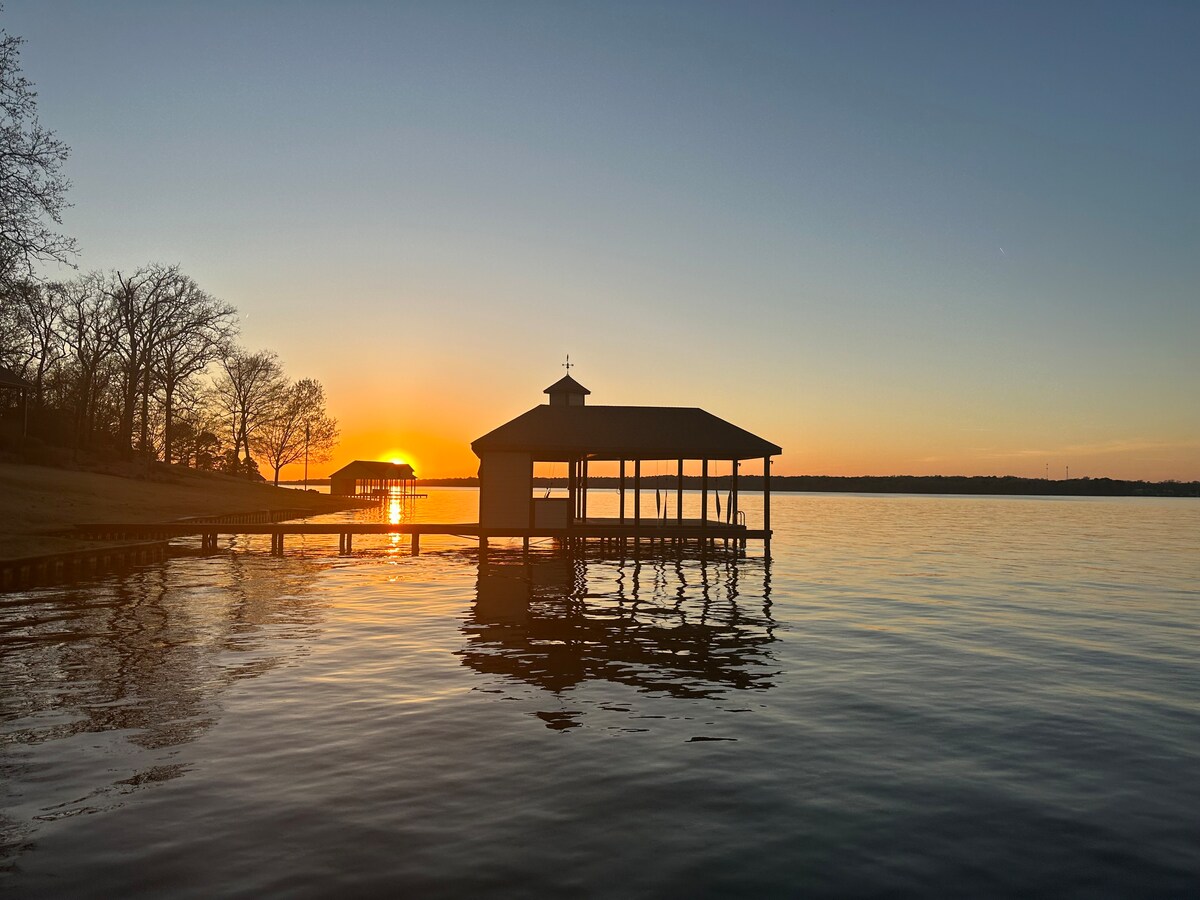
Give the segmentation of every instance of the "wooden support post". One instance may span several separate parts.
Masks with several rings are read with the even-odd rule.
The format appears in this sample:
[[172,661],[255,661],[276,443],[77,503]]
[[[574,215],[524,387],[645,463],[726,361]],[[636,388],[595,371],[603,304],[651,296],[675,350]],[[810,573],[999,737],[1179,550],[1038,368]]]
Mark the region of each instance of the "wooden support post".
[[582,516],[580,516],[584,522],[588,522],[588,462],[587,457],[583,457],[583,461],[579,464],[582,470],[581,474],[582,488],[581,488],[583,495],[580,499]]
[[684,464],[684,460],[679,458],[678,463],[676,492],[677,508],[677,523],[681,524],[683,519],[683,502]]
[[731,479],[730,510],[730,522],[733,526],[738,524],[739,495],[739,489],[738,480],[740,464],[738,460],[732,460]]
[[619,475],[619,520],[624,524],[626,507],[625,500],[625,490],[626,468],[625,459],[620,460]]
[[708,510],[707,506],[708,494],[708,458],[702,460],[701,482],[702,504],[701,528],[707,527],[707,516]]
[[420,536],[419,532],[413,532],[412,537],[411,556],[419,556],[420,552]]
[[764,540],[764,558],[770,559],[771,530],[770,511],[770,473],[771,459],[768,455],[764,458],[763,473],[763,488]]
[[574,522],[577,517],[578,505],[578,498],[576,492],[576,460],[573,459],[568,462],[568,490],[571,506],[571,522]]
[[640,531],[641,519],[641,459],[634,460],[634,518],[635,530]]

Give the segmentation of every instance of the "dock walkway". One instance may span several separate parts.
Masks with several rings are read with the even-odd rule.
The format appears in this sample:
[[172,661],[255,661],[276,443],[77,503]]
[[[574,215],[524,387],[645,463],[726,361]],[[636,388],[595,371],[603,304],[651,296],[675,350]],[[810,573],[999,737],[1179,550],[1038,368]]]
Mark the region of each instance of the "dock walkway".
[[75,526],[77,535],[100,540],[163,540],[182,537],[200,537],[202,549],[216,550],[219,535],[246,534],[271,535],[271,553],[281,556],[287,535],[339,535],[339,552],[350,553],[355,535],[409,535],[412,539],[412,555],[419,555],[421,535],[454,536],[478,541],[480,550],[486,552],[489,539],[522,538],[527,547],[529,539],[546,538],[567,542],[595,540],[614,542],[671,541],[683,546],[694,541],[702,547],[721,540],[744,550],[747,540],[769,540],[769,533],[744,526],[694,520],[683,521],[588,519],[566,527],[484,528],[478,523],[421,523],[180,521],[156,523],[100,523]]

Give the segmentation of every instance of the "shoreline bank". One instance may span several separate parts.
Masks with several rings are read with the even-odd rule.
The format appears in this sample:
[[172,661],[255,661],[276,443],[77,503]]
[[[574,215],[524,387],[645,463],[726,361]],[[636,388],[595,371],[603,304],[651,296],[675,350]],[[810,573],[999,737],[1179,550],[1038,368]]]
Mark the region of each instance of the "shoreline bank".
[[274,509],[295,509],[300,514],[320,514],[348,508],[343,498],[250,482],[229,476],[161,464],[102,470],[68,469],[0,462],[0,560],[27,560],[39,557],[116,548],[115,543],[82,540],[67,534],[73,526],[97,521],[154,522],[201,516],[232,516]]

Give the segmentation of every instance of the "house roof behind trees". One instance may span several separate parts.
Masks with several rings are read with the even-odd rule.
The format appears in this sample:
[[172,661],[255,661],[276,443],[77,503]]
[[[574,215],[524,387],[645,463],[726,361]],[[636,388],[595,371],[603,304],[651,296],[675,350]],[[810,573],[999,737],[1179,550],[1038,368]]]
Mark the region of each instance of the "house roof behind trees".
[[9,369],[0,366],[0,388],[29,389],[33,387],[32,383],[21,377]]

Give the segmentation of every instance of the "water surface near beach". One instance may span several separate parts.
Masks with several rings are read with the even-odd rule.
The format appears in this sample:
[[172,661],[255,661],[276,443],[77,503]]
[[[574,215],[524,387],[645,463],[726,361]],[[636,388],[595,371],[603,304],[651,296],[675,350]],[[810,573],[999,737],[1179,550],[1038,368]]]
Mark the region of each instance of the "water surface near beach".
[[[912,895],[1182,896],[1200,891],[1200,500],[784,495],[773,498],[774,562],[750,559],[565,559],[538,543],[529,559],[500,549],[482,568],[469,542],[425,537],[415,559],[404,536],[356,540],[354,557],[337,557],[337,538],[290,538],[284,558],[270,557],[267,536],[236,537],[217,555],[184,557],[89,584],[0,596],[0,889],[14,896],[230,897],[347,895],[660,897]],[[474,519],[475,492],[437,489],[404,514],[435,522]],[[616,499],[597,494],[595,515]]]

